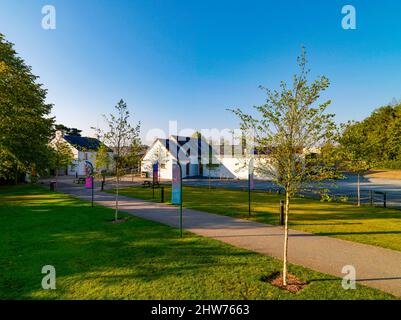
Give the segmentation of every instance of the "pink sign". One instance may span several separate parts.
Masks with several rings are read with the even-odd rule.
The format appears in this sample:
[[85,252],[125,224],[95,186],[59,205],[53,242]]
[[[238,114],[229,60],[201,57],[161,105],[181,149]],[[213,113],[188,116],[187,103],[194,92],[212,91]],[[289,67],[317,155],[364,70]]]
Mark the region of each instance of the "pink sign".
[[85,177],[85,187],[88,188],[92,188],[92,179],[91,177],[87,177],[86,179]]

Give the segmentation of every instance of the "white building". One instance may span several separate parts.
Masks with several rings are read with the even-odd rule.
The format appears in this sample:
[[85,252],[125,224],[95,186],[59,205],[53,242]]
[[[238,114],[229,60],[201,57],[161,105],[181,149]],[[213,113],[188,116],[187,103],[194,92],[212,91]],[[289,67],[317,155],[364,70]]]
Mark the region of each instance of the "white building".
[[[62,142],[67,143],[70,147],[74,157],[73,163],[64,169],[60,169],[59,172],[60,175],[82,176],[86,175],[85,161],[90,161],[94,167],[95,171],[98,169],[95,165],[95,162],[97,151],[101,145],[101,142],[95,138],[85,137],[74,135],[64,135],[61,131],[57,131],[54,139],[49,144],[54,146],[54,144]],[[109,151],[110,158],[112,158],[113,154],[112,150],[110,148]],[[101,170],[107,168],[98,168]]]
[[[177,153],[179,158],[183,174],[183,178],[205,178],[209,177],[213,178],[244,179],[248,179],[248,171],[249,157],[246,156],[246,151],[243,146],[237,145],[234,146],[221,144],[217,145],[212,145],[202,138],[197,138],[171,136],[167,139],[156,139],[144,156],[141,163],[141,172],[146,174],[151,178],[153,174],[153,165],[158,163],[159,178],[168,180],[172,179],[172,165],[177,162]],[[255,171],[255,178],[262,179],[268,179],[268,177],[263,177]],[[255,168],[258,165],[260,157],[256,157],[255,162]]]

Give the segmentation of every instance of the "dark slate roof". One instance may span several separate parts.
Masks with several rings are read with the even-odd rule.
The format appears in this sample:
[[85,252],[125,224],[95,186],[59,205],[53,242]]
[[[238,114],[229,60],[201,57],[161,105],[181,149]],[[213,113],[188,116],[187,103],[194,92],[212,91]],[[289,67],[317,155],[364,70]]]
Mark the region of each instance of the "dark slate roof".
[[[101,145],[102,144],[98,139],[94,138],[77,136],[68,135],[64,135],[64,139],[73,146],[80,151],[97,151]],[[112,151],[109,147],[107,151],[112,152]]]

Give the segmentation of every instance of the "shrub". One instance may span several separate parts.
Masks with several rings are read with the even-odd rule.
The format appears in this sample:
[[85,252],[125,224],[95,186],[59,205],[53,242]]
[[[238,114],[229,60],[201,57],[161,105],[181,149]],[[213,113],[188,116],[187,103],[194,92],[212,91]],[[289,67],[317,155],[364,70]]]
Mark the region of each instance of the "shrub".
[[382,161],[380,162],[376,165],[375,166],[376,169],[401,169],[401,160],[385,160],[387,161]]

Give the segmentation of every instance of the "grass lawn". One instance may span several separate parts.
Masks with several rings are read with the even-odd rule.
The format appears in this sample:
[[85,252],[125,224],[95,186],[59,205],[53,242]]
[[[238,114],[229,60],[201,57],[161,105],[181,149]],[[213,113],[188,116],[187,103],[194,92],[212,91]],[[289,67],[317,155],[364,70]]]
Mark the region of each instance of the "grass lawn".
[[[217,241],[185,233],[184,239],[179,239],[177,230],[163,225],[130,216],[128,222],[112,225],[113,210],[102,207],[91,208],[90,204],[62,194],[52,193],[39,187],[0,187],[0,299],[278,299],[387,299],[393,297],[377,290],[361,286],[354,290],[342,290],[340,279],[311,271],[302,267],[291,265],[290,272],[311,284],[297,294],[288,293],[261,281],[261,276],[280,270],[282,263],[273,258],[230,246]],[[42,270],[43,265],[54,265],[57,273],[57,290],[41,290]]]
[[[401,210],[366,206],[358,208],[354,205],[334,202],[322,202],[318,200],[306,198],[296,198],[291,205],[290,222],[291,228],[314,233],[383,247],[401,251]],[[212,189],[205,187],[184,187],[183,200],[185,207],[234,217],[248,219],[248,193],[244,191],[230,190],[218,188]],[[279,202],[283,197],[276,194],[271,194],[264,192],[252,192],[252,213],[251,220],[271,224],[279,224]],[[152,189],[138,186],[123,189],[119,192],[124,195],[136,198],[152,200]],[[168,201],[171,196],[171,186],[165,186],[165,197]],[[160,200],[160,190],[155,188],[156,201]]]

